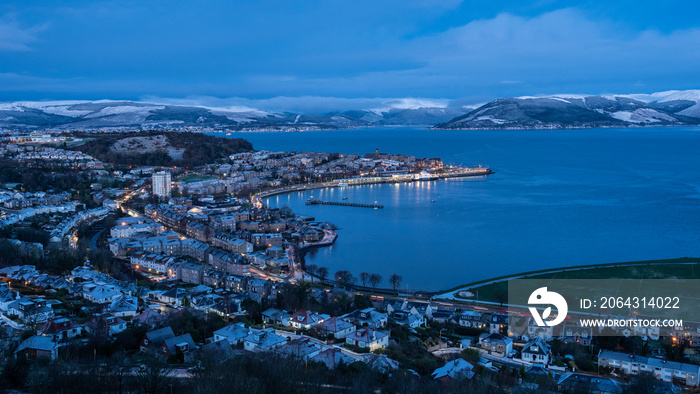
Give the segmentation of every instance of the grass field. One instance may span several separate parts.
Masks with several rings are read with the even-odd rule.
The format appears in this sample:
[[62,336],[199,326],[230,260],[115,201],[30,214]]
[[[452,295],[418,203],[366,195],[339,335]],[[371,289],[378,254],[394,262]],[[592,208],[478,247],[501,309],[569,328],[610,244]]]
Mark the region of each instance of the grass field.
[[192,174],[188,174],[179,179],[179,180],[183,182],[188,183],[203,181],[207,180],[216,179],[216,177],[207,175]]
[[[680,259],[658,260],[575,267],[566,267],[556,270],[547,270],[533,271],[466,284],[442,293],[442,296],[452,296],[456,299],[473,300],[478,293],[478,301],[497,302],[502,302],[504,295],[508,293],[508,279],[540,279],[544,280],[551,279],[643,279],[700,279],[700,258],[682,258]],[[457,294],[465,290],[473,293],[474,297],[462,297]]]

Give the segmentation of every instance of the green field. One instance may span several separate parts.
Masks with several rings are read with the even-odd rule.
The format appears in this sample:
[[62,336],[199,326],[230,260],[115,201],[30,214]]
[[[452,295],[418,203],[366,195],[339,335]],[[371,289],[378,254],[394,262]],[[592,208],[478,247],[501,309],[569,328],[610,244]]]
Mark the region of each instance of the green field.
[[189,183],[202,181],[216,179],[216,177],[215,176],[205,175],[193,174],[189,174],[180,178],[179,180],[186,183]]
[[[575,267],[564,267],[558,270],[547,270],[533,271],[485,280],[468,284],[451,289],[442,293],[444,295],[451,295],[463,290],[467,290],[478,296],[479,301],[496,302],[502,302],[504,295],[508,293],[508,280],[513,279],[621,279],[700,279],[700,258],[679,258],[681,259],[658,260]],[[455,295],[456,299],[472,300],[476,297],[462,297]]]

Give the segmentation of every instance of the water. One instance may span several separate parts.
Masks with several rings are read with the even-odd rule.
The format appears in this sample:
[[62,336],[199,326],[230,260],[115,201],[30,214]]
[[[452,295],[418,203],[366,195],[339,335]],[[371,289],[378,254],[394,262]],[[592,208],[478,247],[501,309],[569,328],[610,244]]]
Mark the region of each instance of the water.
[[[328,267],[330,272],[346,268],[357,276],[362,271],[381,274],[386,288],[388,276],[395,273],[403,277],[403,288],[438,290],[481,279],[530,270],[573,265],[670,258],[700,255],[700,128],[660,128],[535,131],[437,131],[412,128],[373,128],[366,129],[294,133],[237,133],[232,136],[250,139],[256,149],[366,153],[378,148],[382,152],[411,154],[420,157],[442,157],[446,163],[468,165],[489,165],[497,173],[484,178],[318,190],[271,197],[266,201],[273,206],[289,205],[296,212],[315,216],[319,220],[329,221],[340,227],[338,240],[335,245],[307,255],[307,262]],[[327,206],[305,206],[305,201],[312,196],[322,199],[353,202],[380,202],[386,209],[373,209]]]

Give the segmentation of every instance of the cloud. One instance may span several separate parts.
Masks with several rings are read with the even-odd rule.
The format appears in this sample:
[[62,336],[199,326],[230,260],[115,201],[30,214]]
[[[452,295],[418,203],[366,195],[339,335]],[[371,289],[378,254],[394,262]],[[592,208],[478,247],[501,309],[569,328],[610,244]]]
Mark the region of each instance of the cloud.
[[21,27],[14,14],[7,14],[0,17],[0,51],[31,51],[29,44],[38,41],[37,34],[48,28],[48,24],[38,25],[26,28]]
[[[609,13],[607,17],[574,7],[543,12],[511,7],[521,13],[498,13],[496,5],[480,12],[475,5],[446,0],[431,9],[427,0],[395,1],[386,4],[382,2],[316,2],[299,6],[280,1],[268,4],[220,2],[217,12],[191,4],[178,7],[163,4],[153,9],[94,5],[78,10],[45,6],[43,13],[32,14],[34,22],[51,19],[51,35],[39,34],[47,25],[20,24],[12,14],[0,18],[0,51],[26,51],[12,59],[0,59],[10,85],[0,86],[1,99],[52,98],[98,98],[131,99],[149,97],[204,101],[218,107],[230,105],[297,112],[319,112],[350,108],[379,109],[406,104],[391,98],[452,98],[436,100],[441,105],[487,101],[496,97],[572,93],[633,93],[643,86],[645,90],[687,89],[700,87],[700,28],[654,30],[626,23],[627,14]],[[29,51],[40,40],[50,43]],[[25,84],[18,82],[31,75],[34,79]]]
[[700,29],[695,28],[664,32],[653,30],[636,31],[624,25],[608,20],[594,20],[578,9],[563,9],[531,17],[502,13],[492,18],[475,20],[449,30],[403,41],[390,48],[380,48],[381,54],[364,53],[363,59],[384,58],[404,59],[403,67],[330,76],[296,76],[280,79],[269,74],[256,76],[252,85],[263,94],[279,94],[292,95],[313,93],[334,96],[386,95],[432,97],[499,96],[531,94],[549,94],[562,91],[579,92],[628,92],[643,84],[651,89],[692,88],[700,84],[696,70],[700,67]]
[[191,105],[247,111],[257,109],[280,112],[311,113],[321,113],[351,110],[370,110],[380,112],[392,109],[407,109],[425,107],[438,107],[443,108],[449,105],[449,100],[445,99],[411,98],[351,98],[308,96],[293,97],[281,96],[263,99],[251,99],[238,97],[222,98],[207,96],[193,96],[185,98],[169,98],[153,96],[142,96],[139,101],[151,103],[181,105]]

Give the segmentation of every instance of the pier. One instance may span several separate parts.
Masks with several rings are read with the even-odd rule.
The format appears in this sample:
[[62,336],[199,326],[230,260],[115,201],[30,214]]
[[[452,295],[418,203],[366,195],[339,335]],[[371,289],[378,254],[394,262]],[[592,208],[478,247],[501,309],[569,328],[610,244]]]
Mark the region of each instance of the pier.
[[309,199],[306,203],[306,205],[325,205],[348,206],[352,207],[371,208],[375,208],[382,209],[385,207],[380,204],[364,204],[356,203],[344,202],[324,201],[316,199]]

